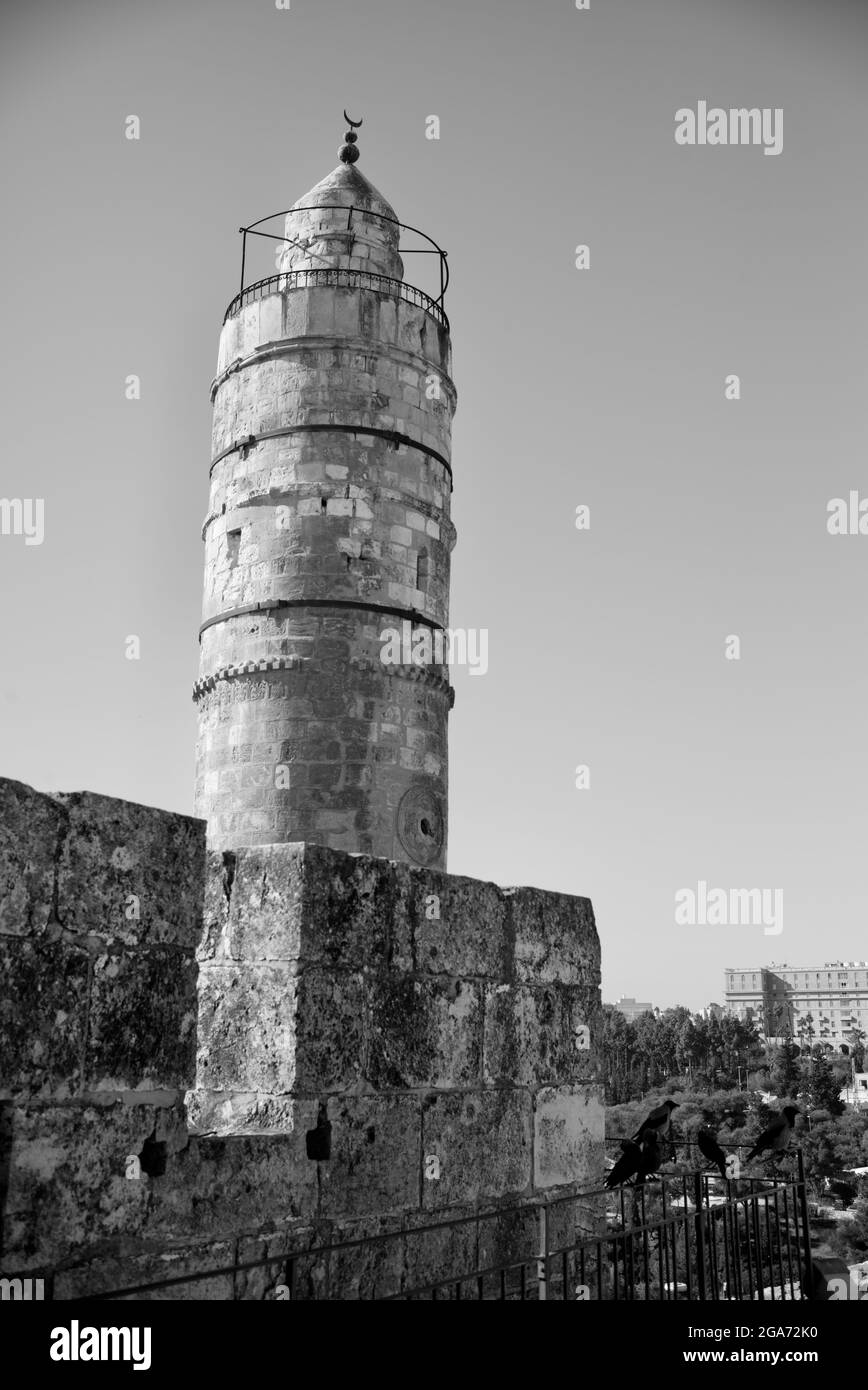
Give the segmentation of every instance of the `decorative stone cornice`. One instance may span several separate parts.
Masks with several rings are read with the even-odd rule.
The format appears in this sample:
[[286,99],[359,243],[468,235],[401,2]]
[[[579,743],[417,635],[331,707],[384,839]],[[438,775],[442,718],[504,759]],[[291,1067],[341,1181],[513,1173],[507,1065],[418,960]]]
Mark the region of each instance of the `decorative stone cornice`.
[[[307,666],[316,666],[314,658],[289,655],[262,658],[219,668],[208,676],[202,677],[194,684],[192,697],[195,702],[215,688],[219,682],[284,670],[300,670]],[[424,665],[388,665],[366,658],[357,658],[347,663],[355,669],[370,672],[380,668],[385,675],[416,682],[420,682],[448,695],[450,710],[454,704],[455,693],[447,677],[441,674],[441,669]]]

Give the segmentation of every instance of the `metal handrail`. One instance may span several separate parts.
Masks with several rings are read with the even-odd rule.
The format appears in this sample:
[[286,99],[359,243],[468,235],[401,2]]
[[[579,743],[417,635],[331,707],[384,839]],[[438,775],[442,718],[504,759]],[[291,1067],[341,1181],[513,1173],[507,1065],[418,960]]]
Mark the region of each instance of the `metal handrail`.
[[413,226],[401,223],[397,218],[352,205],[338,204],[315,204],[298,206],[271,214],[247,226],[238,229],[243,238],[242,245],[240,292],[245,290],[244,282],[248,234],[306,249],[286,236],[260,230],[264,224],[280,216],[309,211],[347,211],[347,232],[352,229],[354,215],[391,223],[401,231],[407,231],[422,238],[429,246],[422,248],[400,248],[400,254],[436,254],[439,258],[440,282],[440,293],[438,302],[442,310],[445,291],[449,282],[449,271],[447,254],[432,237]]
[[272,293],[281,293],[288,290],[324,286],[344,288],[372,289],[385,293],[421,308],[449,332],[449,321],[441,305],[425,292],[403,281],[374,272],[337,267],[317,268],[278,273],[253,283],[233,298],[224,315],[224,324],[245,305]]
[[[637,1187],[570,1192],[517,1204],[489,1204],[458,1218],[433,1220],[360,1237],[308,1244],[300,1231],[303,1248],[75,1298],[83,1302],[131,1296],[226,1275],[276,1268],[292,1299],[296,1297],[299,1261],[328,1261],[334,1253],[381,1246],[387,1242],[472,1226],[491,1218],[536,1214],[540,1223],[539,1253],[458,1270],[432,1282],[378,1294],[378,1300],[394,1301],[427,1296],[437,1299],[441,1290],[454,1289],[459,1298],[463,1286],[476,1286],[481,1299],[485,1279],[498,1275],[503,1299],[508,1296],[508,1276],[519,1272],[522,1301],[536,1288],[539,1297],[571,1298],[568,1264],[574,1265],[573,1282],[596,1287],[598,1298],[637,1298],[637,1285],[655,1285],[660,1298],[676,1297],[680,1274],[695,1301],[762,1299],[767,1282],[774,1300],[776,1287],[787,1288],[791,1297],[811,1298],[806,1276],[811,1258],[803,1156],[796,1150],[797,1172],[785,1179],[748,1178],[728,1186],[728,1197],[718,1206],[711,1206],[706,1173],[697,1170],[651,1180]],[[548,1215],[572,1203],[614,1197],[620,1206],[620,1226],[550,1244]],[[651,1209],[657,1200],[663,1203],[659,1213]],[[684,1202],[672,1200],[679,1189]]]

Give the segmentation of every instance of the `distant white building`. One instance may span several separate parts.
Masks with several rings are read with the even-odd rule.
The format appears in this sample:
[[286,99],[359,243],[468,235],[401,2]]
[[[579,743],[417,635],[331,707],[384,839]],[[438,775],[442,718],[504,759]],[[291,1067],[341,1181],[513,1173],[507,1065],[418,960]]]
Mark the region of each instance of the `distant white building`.
[[789,1035],[800,1045],[807,1047],[826,1042],[836,1051],[850,1052],[847,1036],[853,1029],[868,1033],[868,961],[832,961],[818,967],[790,967],[785,963],[725,971],[725,1003],[727,1012],[743,1019],[755,1019],[766,1039],[777,1042]]
[[850,1082],[840,1093],[840,1100],[847,1104],[868,1106],[868,1072],[855,1072],[852,1076]]
[[620,1011],[628,1020],[633,1021],[645,1012],[654,1012],[654,1005],[649,1002],[637,1001],[634,997],[623,996],[611,1006]]

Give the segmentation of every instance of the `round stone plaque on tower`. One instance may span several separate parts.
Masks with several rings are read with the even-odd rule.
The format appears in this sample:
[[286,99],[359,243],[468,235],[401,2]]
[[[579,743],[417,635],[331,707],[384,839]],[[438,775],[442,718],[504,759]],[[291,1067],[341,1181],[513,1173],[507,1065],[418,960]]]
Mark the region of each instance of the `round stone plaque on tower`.
[[444,823],[438,797],[426,787],[414,786],[406,791],[399,804],[397,814],[397,825],[398,835],[405,852],[420,865],[429,865],[441,855],[444,838]]

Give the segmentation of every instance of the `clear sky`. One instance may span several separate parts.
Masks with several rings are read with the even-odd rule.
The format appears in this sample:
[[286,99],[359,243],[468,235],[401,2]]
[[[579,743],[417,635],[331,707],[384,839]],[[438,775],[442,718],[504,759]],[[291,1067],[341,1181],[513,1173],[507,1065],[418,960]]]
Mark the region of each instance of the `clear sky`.
[[[209,453],[209,398],[223,311],[238,287],[240,225],[290,204],[335,166],[344,110],[362,119],[360,167],[407,221],[426,230],[449,251],[455,375],[453,625],[489,629],[489,674],[458,672],[450,738],[450,871],[592,896],[603,946],[604,993],[696,1006],[721,997],[723,965],[866,958],[867,536],[831,537],[826,528],[828,499],[868,490],[865,451],[868,33],[865,6],[840,0],[594,0],[584,13],[570,0],[292,0],[288,11],[267,0],[17,0],[0,18],[3,335],[1,496],[45,499],[44,544],[0,535],[0,772],[46,790],[87,789],[186,812],[192,809],[195,680]],[[697,104],[783,108],[783,152],[675,144],[675,110]],[[783,929],[675,924],[675,893],[702,880],[714,887],[783,889]],[[741,376],[741,400],[723,399],[728,373]],[[141,401],[125,400],[124,379],[141,376]],[[591,530],[574,529],[577,505],[591,506]],[[124,659],[128,635],[141,637],[141,661]],[[590,270],[575,269],[577,244],[590,244]],[[741,660],[724,659],[728,635],[741,637]],[[123,138],[128,115],[141,118],[141,140]],[[575,789],[576,765],[589,765],[591,789]],[[440,140],[424,138],[430,114],[440,116]]]

